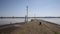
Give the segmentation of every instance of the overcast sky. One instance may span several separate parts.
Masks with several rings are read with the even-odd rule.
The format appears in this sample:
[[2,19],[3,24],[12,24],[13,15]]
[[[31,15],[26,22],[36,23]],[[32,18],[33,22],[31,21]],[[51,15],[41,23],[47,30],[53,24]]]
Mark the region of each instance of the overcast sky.
[[26,7],[28,4],[28,14],[31,18],[32,17],[35,15],[36,17],[45,16],[60,16],[60,0],[0,0],[0,16],[5,16],[9,17],[14,16],[19,17],[27,15],[26,14]]

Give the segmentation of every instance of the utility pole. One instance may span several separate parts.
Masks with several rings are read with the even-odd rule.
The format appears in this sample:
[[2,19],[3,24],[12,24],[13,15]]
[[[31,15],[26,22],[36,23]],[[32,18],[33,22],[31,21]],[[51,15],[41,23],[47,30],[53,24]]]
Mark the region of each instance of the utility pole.
[[27,10],[27,23],[28,21],[28,5],[26,6]]
[[28,22],[28,0],[26,0],[27,5],[26,8],[26,13],[25,18],[25,22]]
[[34,14],[34,19],[36,19],[36,14]]

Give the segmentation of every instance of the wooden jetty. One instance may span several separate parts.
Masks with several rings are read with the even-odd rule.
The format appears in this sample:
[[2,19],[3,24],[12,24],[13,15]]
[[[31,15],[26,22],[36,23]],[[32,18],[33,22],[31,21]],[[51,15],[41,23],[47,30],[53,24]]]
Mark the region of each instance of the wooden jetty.
[[[5,26],[6,28],[3,29],[0,29],[0,34],[60,34],[60,25],[55,24],[44,20],[37,20],[37,19],[34,19],[30,21],[21,25],[21,24],[15,24],[15,25],[13,25],[13,27],[11,26],[11,27],[7,27]],[[11,30],[13,30],[11,31]],[[41,24],[40,23],[41,23]],[[40,24],[40,25],[39,25]],[[0,27],[1,28],[1,27]]]

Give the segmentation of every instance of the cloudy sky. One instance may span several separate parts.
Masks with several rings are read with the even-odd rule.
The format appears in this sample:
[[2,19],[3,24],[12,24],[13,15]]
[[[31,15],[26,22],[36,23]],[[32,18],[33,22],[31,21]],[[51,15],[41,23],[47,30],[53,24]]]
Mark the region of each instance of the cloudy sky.
[[0,18],[2,16],[9,17],[14,16],[19,17],[27,15],[26,14],[26,7],[28,4],[28,16],[33,17],[34,15],[38,17],[43,16],[60,16],[60,0],[0,0]]

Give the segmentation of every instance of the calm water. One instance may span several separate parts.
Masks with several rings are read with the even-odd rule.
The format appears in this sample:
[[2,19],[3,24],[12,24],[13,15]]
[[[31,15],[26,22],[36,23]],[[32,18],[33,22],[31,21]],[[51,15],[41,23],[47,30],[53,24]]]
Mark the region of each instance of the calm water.
[[40,19],[44,20],[55,23],[60,25],[60,18],[37,18]]
[[[0,17],[0,25],[8,24],[12,23],[16,23],[23,22],[26,20],[23,18],[3,18],[1,19]],[[57,24],[60,24],[60,18],[37,18],[35,19],[40,19],[48,21],[53,22]],[[34,18],[30,18],[29,21],[32,19]]]

